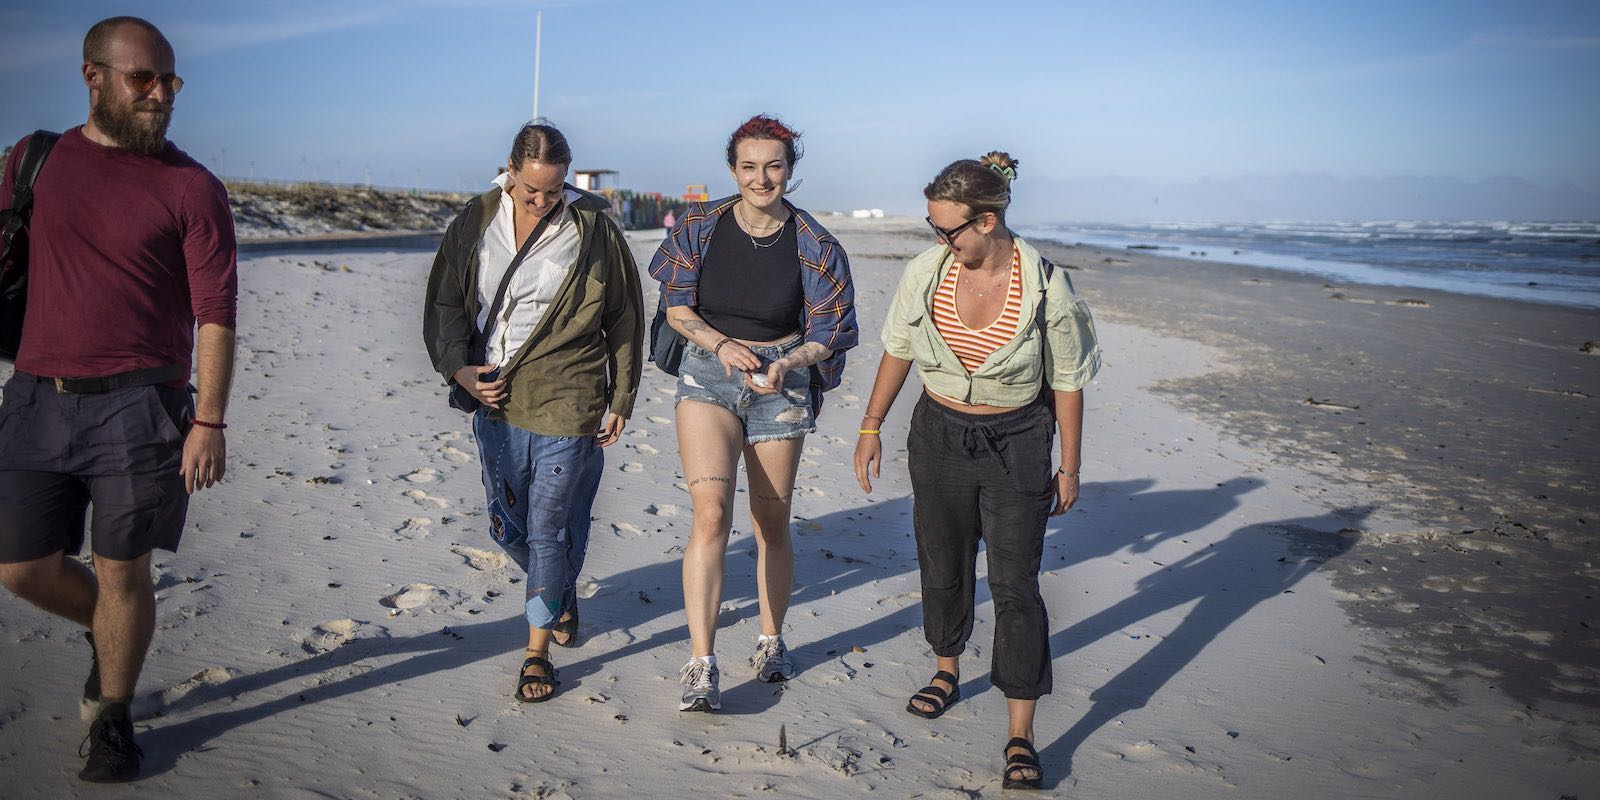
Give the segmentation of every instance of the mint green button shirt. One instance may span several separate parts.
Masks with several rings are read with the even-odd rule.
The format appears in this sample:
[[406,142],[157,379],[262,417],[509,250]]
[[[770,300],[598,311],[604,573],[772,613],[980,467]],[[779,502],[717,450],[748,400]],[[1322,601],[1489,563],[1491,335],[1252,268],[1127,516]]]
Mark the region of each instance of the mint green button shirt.
[[[952,259],[948,247],[938,244],[915,257],[907,264],[882,330],[881,340],[886,354],[913,362],[924,385],[934,393],[968,404],[1018,408],[1032,402],[1046,383],[1054,391],[1077,391],[1087,384],[1100,369],[1101,355],[1089,307],[1075,293],[1064,269],[1056,267],[1046,285],[1043,256],[1023,239],[1014,238],[1021,262],[1023,313],[1017,334],[969,374],[936,328],[932,312],[933,297]],[[1039,311],[1041,296],[1043,300],[1042,326]]]

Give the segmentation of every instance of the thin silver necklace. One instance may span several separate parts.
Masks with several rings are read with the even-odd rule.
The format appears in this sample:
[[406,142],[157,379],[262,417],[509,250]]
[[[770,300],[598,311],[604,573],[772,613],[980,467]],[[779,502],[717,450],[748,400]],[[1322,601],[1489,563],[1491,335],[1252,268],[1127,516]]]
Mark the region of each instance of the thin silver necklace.
[[[757,238],[752,234],[741,224],[741,230],[744,231],[749,238],[754,248],[759,249],[769,248],[777,244],[783,232],[784,227],[788,224],[786,219],[771,236],[771,241],[764,243],[758,242]],[[745,223],[736,206],[735,209],[736,220],[741,223]]]

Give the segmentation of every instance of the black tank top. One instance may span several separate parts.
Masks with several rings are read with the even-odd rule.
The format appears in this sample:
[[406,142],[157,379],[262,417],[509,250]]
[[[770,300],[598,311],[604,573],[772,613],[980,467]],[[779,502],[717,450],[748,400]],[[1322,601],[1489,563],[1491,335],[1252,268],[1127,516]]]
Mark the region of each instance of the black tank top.
[[777,234],[756,239],[762,246],[752,245],[752,237],[741,228],[730,210],[718,221],[701,262],[698,286],[698,312],[702,319],[725,336],[754,341],[771,341],[794,334],[798,330],[803,307],[803,292],[797,242],[797,222],[793,214]]

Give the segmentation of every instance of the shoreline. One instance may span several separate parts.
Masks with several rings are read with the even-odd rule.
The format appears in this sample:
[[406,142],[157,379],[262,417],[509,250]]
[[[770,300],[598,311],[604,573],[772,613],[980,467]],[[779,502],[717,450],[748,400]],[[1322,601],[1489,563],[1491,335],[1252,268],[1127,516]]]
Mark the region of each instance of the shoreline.
[[[1522,252],[1552,246],[1540,236],[1524,237],[1519,248],[1500,243],[1525,261],[1502,252],[1458,252],[1454,248],[1474,240],[1420,238],[1413,247],[1382,253],[1381,248],[1336,254],[1342,243],[1355,244],[1337,235],[1324,249],[1299,246],[1293,236],[1255,246],[1249,241],[1185,241],[1163,227],[1204,231],[1220,228],[1249,230],[1248,240],[1265,228],[1281,225],[1316,232],[1331,226],[1390,226],[1393,236],[1405,236],[1418,225],[1431,227],[1486,226],[1484,222],[1319,220],[1307,221],[1224,223],[1147,223],[1148,231],[1133,230],[1098,233],[1078,230],[1052,230],[1053,225],[1019,226],[1024,235],[1066,246],[1088,247],[1111,251],[1140,252],[1182,260],[1263,268],[1277,272],[1292,272],[1335,283],[1433,290],[1479,297],[1517,300],[1600,311],[1600,275],[1581,276],[1589,286],[1570,285],[1581,277],[1568,272],[1574,259],[1580,263],[1596,258],[1595,246],[1562,240],[1558,244],[1575,248],[1570,252]],[[1529,226],[1556,226],[1560,223],[1508,221],[1490,229],[1502,231]],[[1453,264],[1464,258],[1475,264],[1435,270],[1417,269],[1415,264],[1433,262]],[[1597,222],[1569,223],[1589,229],[1597,227]],[[1584,239],[1584,232],[1573,232],[1571,238]]]

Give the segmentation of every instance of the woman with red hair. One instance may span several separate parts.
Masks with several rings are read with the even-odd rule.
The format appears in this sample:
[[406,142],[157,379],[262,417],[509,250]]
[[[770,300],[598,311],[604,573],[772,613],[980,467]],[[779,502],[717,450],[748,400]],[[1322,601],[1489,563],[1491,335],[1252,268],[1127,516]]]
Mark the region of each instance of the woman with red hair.
[[757,575],[761,629],[750,663],[758,680],[784,682],[796,672],[781,634],[794,578],[789,525],[793,487],[806,433],[814,432],[823,392],[840,384],[846,352],[858,339],[848,260],[839,242],[810,215],[785,199],[798,153],[798,134],[778,119],[760,114],[743,123],[729,138],[725,156],[738,194],[688,207],[652,260],[649,273],[662,283],[661,304],[668,325],[686,340],[676,395],[676,426],[685,479],[693,504],[693,525],[683,564],[685,608],[691,641],[691,658],[681,672],[683,711],[712,711],[720,709],[719,672],[714,645],[739,461],[745,462],[751,516],[758,546]]

